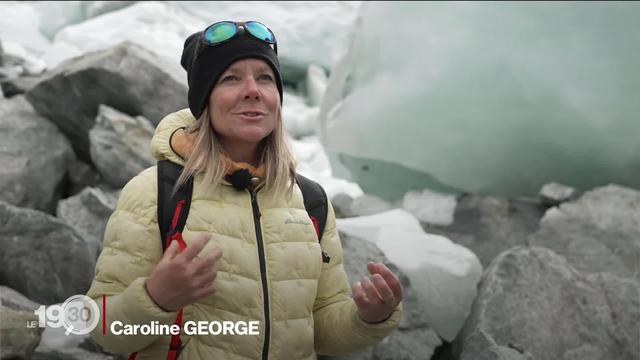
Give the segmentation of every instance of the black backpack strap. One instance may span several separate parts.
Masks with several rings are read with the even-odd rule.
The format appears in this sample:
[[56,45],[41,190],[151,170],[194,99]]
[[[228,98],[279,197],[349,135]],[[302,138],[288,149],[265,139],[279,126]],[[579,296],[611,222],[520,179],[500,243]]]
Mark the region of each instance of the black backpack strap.
[[[189,211],[190,207],[193,188],[193,177],[191,177],[178,189],[173,197],[171,195],[175,184],[182,171],[183,167],[167,160],[162,160],[157,162],[158,188],[157,211],[157,218],[161,236],[162,249],[165,250],[166,239],[174,233],[183,231]],[[183,201],[180,211],[179,217],[175,228],[171,227],[172,218],[181,201]]]
[[328,211],[328,202],[326,193],[320,184],[299,174],[296,174],[296,179],[302,193],[305,208],[311,218],[315,218],[318,222],[319,240],[320,242],[322,237],[326,223]]

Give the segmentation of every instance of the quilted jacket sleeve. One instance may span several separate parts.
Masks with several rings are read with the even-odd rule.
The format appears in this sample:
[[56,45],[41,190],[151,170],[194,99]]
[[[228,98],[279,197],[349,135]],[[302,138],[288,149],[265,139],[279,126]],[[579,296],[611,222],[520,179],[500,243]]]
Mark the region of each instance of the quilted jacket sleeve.
[[330,204],[327,221],[321,243],[322,249],[331,256],[330,264],[324,264],[319,282],[317,295],[314,306],[315,346],[317,352],[325,355],[338,356],[363,349],[377,343],[394,330],[399,323],[402,307],[400,303],[389,318],[384,322],[376,324],[370,324],[362,321],[357,313],[355,303],[351,297],[351,290],[343,264],[343,255],[342,248],[336,227],[335,217],[333,208]]
[[[120,321],[124,324],[148,324],[155,320],[163,324],[172,324],[176,316],[176,312],[167,312],[158,307],[150,297],[144,286],[145,279],[149,275],[161,258],[162,252],[156,216],[156,168],[152,167],[144,171],[133,179],[123,188],[116,207],[107,224],[102,251],[97,262],[94,279],[87,295],[92,298],[102,307],[102,296],[106,295],[106,335],[102,335],[102,313],[100,322],[91,335],[97,343],[109,350],[120,353],[127,353],[141,350],[157,340],[158,336],[138,336],[113,335],[110,330],[112,321]],[[164,340],[168,342],[167,335]]]

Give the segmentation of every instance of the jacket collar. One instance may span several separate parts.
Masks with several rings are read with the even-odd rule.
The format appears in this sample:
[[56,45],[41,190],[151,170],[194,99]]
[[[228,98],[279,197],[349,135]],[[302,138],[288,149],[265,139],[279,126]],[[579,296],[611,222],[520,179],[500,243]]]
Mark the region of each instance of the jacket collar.
[[[170,138],[170,147],[175,153],[183,159],[187,159],[193,149],[193,145],[195,138],[195,134],[188,134],[181,128],[175,130]],[[266,168],[264,163],[260,164],[259,166],[255,167],[248,163],[244,162],[237,162],[229,158],[222,153],[219,159],[227,169],[226,175],[230,175],[239,170],[243,169],[248,171],[251,176],[259,178],[261,181],[265,179],[266,173]]]

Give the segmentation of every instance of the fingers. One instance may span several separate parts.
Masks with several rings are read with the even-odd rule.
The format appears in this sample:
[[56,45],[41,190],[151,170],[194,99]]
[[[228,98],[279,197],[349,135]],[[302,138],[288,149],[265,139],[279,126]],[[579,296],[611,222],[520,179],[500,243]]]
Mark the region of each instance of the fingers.
[[369,261],[367,264],[367,268],[370,274],[373,274],[371,275],[378,273],[377,266],[377,264],[373,262]]
[[202,287],[197,290],[193,293],[193,298],[198,299],[206,297],[216,292],[216,287],[214,283],[211,283],[210,285]]
[[210,234],[206,233],[202,233],[198,238],[183,251],[179,256],[185,261],[190,262],[197,256],[207,243],[210,239]]
[[204,258],[193,264],[194,266],[193,270],[195,274],[203,274],[207,272],[214,267],[217,262],[222,256],[222,250],[216,247],[212,250],[213,251]]
[[376,274],[372,276],[373,280],[373,284],[383,303],[389,304],[393,304],[395,297],[392,291],[386,282],[380,274]]
[[365,308],[367,307],[369,303],[364,291],[361,282],[356,282],[352,287],[352,296],[354,300],[354,301],[359,308]]
[[382,300],[376,289],[374,287],[370,280],[368,278],[364,278],[361,282],[363,288],[367,298],[369,302],[378,303],[382,301]]
[[180,253],[179,247],[176,241],[172,241],[166,249],[164,254],[161,260],[163,261],[167,261],[172,259],[177,255]]
[[369,271],[372,275],[378,274],[381,275],[391,290],[394,296],[400,300],[403,298],[403,294],[402,287],[400,281],[396,275],[385,265],[381,263],[376,263],[370,262],[366,265]]
[[202,288],[207,287],[212,284],[213,284],[217,276],[217,271],[214,269],[213,271],[200,275],[194,279],[195,287],[198,288]]

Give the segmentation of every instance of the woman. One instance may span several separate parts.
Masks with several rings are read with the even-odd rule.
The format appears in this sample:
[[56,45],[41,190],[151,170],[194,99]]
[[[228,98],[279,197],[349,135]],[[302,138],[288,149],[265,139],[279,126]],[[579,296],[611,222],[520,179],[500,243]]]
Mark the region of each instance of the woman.
[[[181,251],[174,240],[163,254],[156,215],[157,201],[157,167],[148,168],[130,181],[124,188],[106,229],[103,250],[97,263],[95,277],[88,295],[100,304],[104,294],[106,299],[105,323],[95,329],[92,335],[99,344],[115,352],[137,352],[136,359],[161,359],[176,356],[175,343],[170,351],[171,335],[116,335],[111,331],[115,321],[131,325],[157,324],[172,325],[181,308],[183,325],[190,321],[223,322],[258,322],[257,335],[197,335],[181,332],[180,359],[316,359],[316,354],[341,355],[373,345],[391,332],[400,320],[402,292],[398,278],[382,264],[371,263],[367,266],[371,276],[353,285],[351,299],[342,260],[342,250],[335,224],[334,212],[330,205],[325,229],[320,242],[303,204],[302,195],[294,179],[295,162],[286,145],[281,110],[283,92],[275,38],[269,29],[257,22],[214,24],[186,40],[181,62],[187,71],[189,87],[189,108],[167,116],[158,126],[152,142],[152,151],[158,160],[166,159],[185,167],[178,184],[193,176],[194,182],[190,210],[183,233],[186,249]],[[224,177],[243,168],[253,177],[250,189],[236,190]],[[322,251],[329,255],[329,262],[323,261]]]

